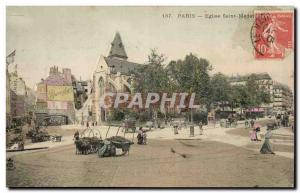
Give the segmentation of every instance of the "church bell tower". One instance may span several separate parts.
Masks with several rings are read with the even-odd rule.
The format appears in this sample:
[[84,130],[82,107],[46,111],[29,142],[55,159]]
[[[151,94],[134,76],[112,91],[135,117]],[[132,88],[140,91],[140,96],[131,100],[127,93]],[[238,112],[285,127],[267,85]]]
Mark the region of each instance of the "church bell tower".
[[116,58],[120,59],[127,60],[128,57],[127,56],[124,45],[123,45],[120,34],[119,33],[118,31],[115,35],[113,42],[111,44],[111,48],[109,53],[108,58]]

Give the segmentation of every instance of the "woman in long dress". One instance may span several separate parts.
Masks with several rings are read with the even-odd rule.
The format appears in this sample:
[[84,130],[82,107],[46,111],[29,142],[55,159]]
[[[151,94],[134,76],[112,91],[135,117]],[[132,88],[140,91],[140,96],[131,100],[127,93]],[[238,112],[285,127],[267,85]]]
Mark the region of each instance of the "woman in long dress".
[[265,135],[265,140],[260,150],[260,153],[265,154],[275,154],[272,150],[270,143],[270,140],[272,136],[271,129],[267,129],[267,131]]
[[250,134],[250,137],[251,141],[257,141],[257,134],[255,129],[254,128]]

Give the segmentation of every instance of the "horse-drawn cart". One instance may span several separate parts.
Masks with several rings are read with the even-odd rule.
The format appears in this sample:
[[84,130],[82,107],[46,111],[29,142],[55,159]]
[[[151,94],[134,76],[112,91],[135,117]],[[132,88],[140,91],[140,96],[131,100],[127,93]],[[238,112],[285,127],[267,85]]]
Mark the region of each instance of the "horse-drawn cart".
[[[126,127],[124,129],[124,137],[118,135],[121,128],[121,126],[119,126],[115,135],[116,136],[108,137],[108,136],[110,129],[111,131],[111,126],[108,126],[104,140],[102,140],[102,138],[101,133],[99,129],[91,128],[86,129],[81,133],[81,137],[79,137],[76,141],[75,139],[76,150],[76,154],[82,154],[84,155],[94,153],[98,153],[99,157],[103,157],[114,156],[129,154],[129,150],[131,145],[133,144],[132,140],[125,139]],[[135,133],[135,126],[134,129],[131,127],[127,127],[127,129],[132,129],[126,131],[131,133],[133,130]]]
[[83,155],[92,154],[97,152],[99,148],[103,146],[103,140],[99,139],[100,138],[90,137],[85,137],[81,138],[78,138],[80,139],[75,141],[76,149],[76,154],[81,154]]
[[47,131],[40,130],[40,129],[41,128],[38,127],[34,128],[30,130],[26,133],[26,137],[27,139],[31,139],[31,142],[34,143],[48,141],[50,140],[50,136]]
[[99,148],[103,145],[103,141],[101,135],[100,130],[96,129],[88,128],[82,132],[80,137],[77,139],[75,139],[76,153],[77,154],[87,155],[88,154],[96,153]]
[[33,134],[31,138],[31,142],[34,143],[40,142],[49,141],[50,137],[50,135],[46,132],[40,132]]

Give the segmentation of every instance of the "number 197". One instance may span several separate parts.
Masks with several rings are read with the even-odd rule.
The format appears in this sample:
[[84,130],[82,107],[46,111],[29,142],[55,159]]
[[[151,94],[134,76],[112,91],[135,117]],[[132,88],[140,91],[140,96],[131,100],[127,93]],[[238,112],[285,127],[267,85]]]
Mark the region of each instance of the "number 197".
[[163,14],[162,17],[165,18],[171,18],[171,14],[169,13],[165,14]]

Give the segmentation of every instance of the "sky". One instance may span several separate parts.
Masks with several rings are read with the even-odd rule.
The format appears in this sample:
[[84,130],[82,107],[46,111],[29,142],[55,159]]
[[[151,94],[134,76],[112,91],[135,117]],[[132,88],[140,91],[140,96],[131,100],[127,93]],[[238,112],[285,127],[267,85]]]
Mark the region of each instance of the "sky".
[[[293,89],[294,57],[293,50],[289,50],[284,59],[255,59],[251,42],[251,27],[254,23],[254,19],[223,18],[224,15],[252,14],[254,10],[266,8],[248,7],[79,7],[37,7],[20,7],[7,7],[6,14],[6,48],[7,54],[16,49],[15,63],[9,66],[10,71],[14,69],[14,65],[18,63],[18,73],[32,89],[43,78],[47,77],[51,66],[58,66],[60,70],[64,68],[70,68],[77,79],[91,79],[100,55],[107,56],[109,52],[111,43],[116,32],[120,33],[130,62],[145,63],[150,50],[155,48],[167,57],[166,63],[172,60],[182,59],[191,52],[199,57],[206,58],[213,66],[213,73],[221,72],[227,75],[242,75],[252,73],[268,72],[274,80],[288,85]],[[217,18],[209,19],[206,15],[221,15]],[[194,14],[193,18],[181,17],[186,14]],[[272,7],[267,9],[290,9],[289,7],[277,8]],[[171,18],[162,16],[167,15],[171,14]]]

